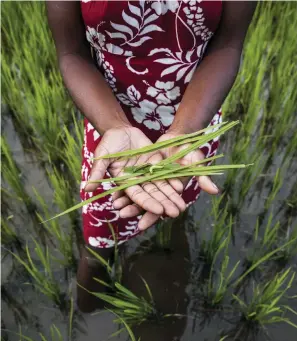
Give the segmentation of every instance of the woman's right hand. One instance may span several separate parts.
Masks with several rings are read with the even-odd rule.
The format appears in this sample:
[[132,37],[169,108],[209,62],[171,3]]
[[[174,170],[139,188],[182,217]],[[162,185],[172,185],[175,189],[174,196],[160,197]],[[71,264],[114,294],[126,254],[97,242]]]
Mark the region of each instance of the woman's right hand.
[[[138,208],[134,211],[139,212],[139,207],[148,213],[142,217],[139,223],[144,229],[151,225],[150,213],[160,215],[165,214],[170,217],[176,217],[186,209],[186,204],[179,194],[182,190],[183,186],[180,180],[168,181],[161,181],[149,182],[138,185],[132,186],[125,190],[125,196],[120,200],[129,202],[132,201]],[[106,131],[94,153],[95,158],[106,155],[147,146],[152,144],[149,138],[138,128],[124,126],[126,127],[113,128]],[[89,179],[89,181],[98,180],[104,178],[107,169],[113,178],[124,175],[124,168],[127,167],[140,165],[146,163],[156,164],[162,160],[162,154],[158,151],[153,152],[133,157],[124,160],[114,159],[102,159],[94,161]],[[98,183],[88,183],[83,190],[90,192],[94,191],[99,185]],[[125,219],[125,216],[122,216],[120,210],[120,216]],[[126,206],[123,202],[122,207]]]

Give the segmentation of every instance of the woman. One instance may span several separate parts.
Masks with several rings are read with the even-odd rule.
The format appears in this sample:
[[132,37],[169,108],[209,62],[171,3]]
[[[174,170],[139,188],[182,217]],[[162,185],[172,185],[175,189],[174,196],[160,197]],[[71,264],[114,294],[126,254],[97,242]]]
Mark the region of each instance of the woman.
[[[186,146],[171,148],[136,158],[129,159],[128,163],[114,159],[103,159],[92,164],[92,158],[120,151],[138,148],[183,134],[194,132],[221,120],[220,107],[231,88],[238,71],[243,42],[255,8],[255,2],[189,1],[85,1],[80,2],[47,1],[47,8],[49,24],[55,41],[60,68],[65,84],[77,106],[85,116],[85,137],[83,153],[81,198],[84,200],[110,188],[111,184],[98,185],[85,182],[105,177],[121,175],[125,166],[146,163],[156,163]],[[106,259],[111,257],[114,243],[108,223],[114,225],[119,243],[126,241],[155,223],[163,214],[175,218],[197,199],[200,189],[212,194],[218,194],[218,188],[208,177],[202,176],[197,180],[191,179],[186,183],[179,180],[159,181],[129,188],[125,192],[106,197],[83,207],[83,230],[86,243],[94,248]],[[79,266],[78,281],[84,286],[92,287],[90,280],[94,275],[102,275],[102,269],[87,262],[85,250]],[[215,154],[219,141],[214,141],[178,160],[182,164],[188,164]],[[84,310],[92,310],[91,306],[83,307],[83,293],[79,291],[79,305]]]

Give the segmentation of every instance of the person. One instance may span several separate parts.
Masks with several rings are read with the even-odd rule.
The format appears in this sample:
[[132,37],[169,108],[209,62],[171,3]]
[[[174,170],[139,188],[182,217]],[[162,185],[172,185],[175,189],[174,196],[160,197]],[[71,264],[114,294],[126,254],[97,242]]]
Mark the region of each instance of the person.
[[[163,141],[180,135],[197,131],[209,125],[221,122],[221,106],[232,86],[238,72],[244,39],[255,8],[256,2],[240,1],[234,2],[191,0],[177,1],[94,1],[84,0],[80,2],[72,1],[50,1],[46,2],[48,22],[55,42],[59,66],[64,82],[74,102],[84,116],[84,135],[81,198],[85,200],[112,187],[113,183],[90,183],[86,181],[123,175],[124,167],[149,163],[153,164],[176,153],[186,146],[172,147],[125,160],[115,159],[103,159],[93,162],[93,158],[113,153],[147,146],[157,141]],[[176,217],[197,199],[201,189],[211,194],[219,194],[217,186],[207,176],[201,176],[197,179],[157,181],[131,187],[83,206],[83,231],[86,244],[93,248],[105,259],[112,259],[114,242],[109,225],[114,227],[119,245],[132,238],[155,223],[161,216]],[[95,276],[104,277],[103,270],[97,263],[90,260],[88,252],[84,249],[78,271],[78,283],[92,290],[96,284],[91,279]],[[218,138],[178,160],[181,164],[186,165],[214,155],[218,146]],[[88,293],[78,287],[78,306],[84,311],[95,309],[87,298]]]

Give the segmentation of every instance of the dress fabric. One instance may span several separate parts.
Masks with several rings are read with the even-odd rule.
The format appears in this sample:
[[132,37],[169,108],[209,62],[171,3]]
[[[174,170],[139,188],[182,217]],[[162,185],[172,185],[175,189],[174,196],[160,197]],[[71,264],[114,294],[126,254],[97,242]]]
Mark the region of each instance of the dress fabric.
[[[173,1],[94,1],[82,0],[81,9],[86,31],[86,37],[91,47],[95,63],[104,76],[132,125],[140,129],[154,142],[167,131],[173,121],[175,114],[193,74],[203,57],[205,50],[219,23],[222,9],[222,1]],[[113,226],[117,236],[118,243],[122,243],[138,234],[138,222],[141,216],[125,219],[119,218],[119,211],[113,209],[111,195],[83,206],[83,230],[86,243],[94,247],[103,248],[115,246],[109,224]],[[93,154],[100,140],[100,135],[85,118],[82,172],[82,182],[87,180],[91,169]],[[181,195],[188,206],[197,200],[200,190],[197,181],[193,177]],[[86,200],[116,185],[108,182],[103,184],[93,193],[84,192],[81,187],[81,199]],[[216,139],[203,146],[202,150],[207,157],[215,156],[219,141]],[[210,125],[221,123],[221,111],[215,113]]]

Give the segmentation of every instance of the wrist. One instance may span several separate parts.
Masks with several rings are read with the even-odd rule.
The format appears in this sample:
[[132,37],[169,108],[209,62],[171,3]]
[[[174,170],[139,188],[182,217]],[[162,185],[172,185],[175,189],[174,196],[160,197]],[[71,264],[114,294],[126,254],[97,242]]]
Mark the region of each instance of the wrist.
[[209,122],[200,118],[194,117],[190,119],[186,120],[180,120],[180,119],[176,117],[173,122],[172,124],[167,131],[168,134],[181,135],[193,133],[203,129],[207,126]]

